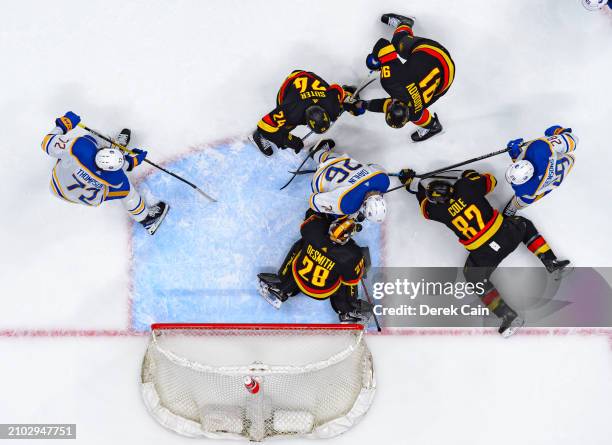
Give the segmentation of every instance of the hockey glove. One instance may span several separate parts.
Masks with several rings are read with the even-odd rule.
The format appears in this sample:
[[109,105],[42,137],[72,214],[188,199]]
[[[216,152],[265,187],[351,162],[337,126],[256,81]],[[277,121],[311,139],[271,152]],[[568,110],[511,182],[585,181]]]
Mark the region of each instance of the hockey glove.
[[411,169],[403,169],[398,173],[398,178],[403,185],[405,185],[406,189],[410,192],[410,186],[414,179],[416,175],[415,171]]
[[524,140],[521,138],[518,139],[512,140],[508,142],[507,147],[509,150],[508,154],[509,152],[510,157],[514,160],[515,159],[520,155],[521,151],[521,145],[523,144]]
[[81,120],[80,116],[77,115],[71,111],[67,111],[65,115],[56,119],[55,122],[56,126],[60,128],[63,132],[65,134],[75,128],[79,124]]
[[303,148],[304,146],[302,139],[289,133],[288,134],[285,140],[285,147],[282,148],[292,148],[297,155]]
[[343,109],[347,111],[354,116],[358,116],[362,115],[366,112],[367,108],[368,102],[364,100],[358,100],[354,102],[345,102],[343,105]]
[[371,71],[376,71],[381,69],[381,64],[377,57],[373,54],[368,54],[368,55],[366,59],[366,64],[367,68]]
[[139,165],[144,161],[146,157],[148,152],[143,150],[138,149],[134,149],[131,151],[135,154],[127,155],[126,160],[128,164],[128,171],[132,171],[135,167]]
[[545,136],[549,137],[555,135],[557,135],[565,133],[571,133],[573,129],[569,128],[565,128],[561,126],[557,125],[555,125],[550,127],[545,130]]

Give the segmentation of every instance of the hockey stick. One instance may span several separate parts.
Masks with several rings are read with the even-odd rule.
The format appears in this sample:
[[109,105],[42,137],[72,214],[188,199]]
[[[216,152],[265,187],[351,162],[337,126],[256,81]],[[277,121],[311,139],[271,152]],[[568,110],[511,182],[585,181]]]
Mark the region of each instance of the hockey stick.
[[[370,296],[364,281],[363,278],[360,281],[362,285],[366,298],[366,299],[369,303],[373,305],[374,304],[372,299]],[[378,333],[379,332],[383,331],[382,330],[377,317],[375,313],[373,312],[372,311],[372,315],[375,322]]]
[[[370,78],[373,72],[371,70],[364,82],[356,90],[353,96],[356,97],[369,85],[377,78]],[[304,159],[287,183],[280,188],[280,191],[284,189],[294,180],[296,176],[300,174],[301,169],[310,157],[310,152]],[[315,132],[311,130],[307,135],[302,138],[303,141],[307,139],[311,135]],[[343,113],[345,110],[341,110],[336,120],[336,122]],[[333,124],[335,121],[331,123]]]
[[[143,161],[162,171],[170,175],[191,187],[207,199],[212,202],[217,202],[217,201],[194,184],[174,173],[149,160],[145,158]],[[120,144],[108,137],[102,134],[97,131],[92,129],[81,123],[79,123],[78,126],[83,129],[89,132],[111,144],[117,147],[126,153],[134,155],[135,153],[127,147]]]
[[[511,148],[507,148],[490,153],[474,158],[458,163],[423,174],[415,175],[415,178],[425,179],[434,176],[438,173],[444,172],[455,168],[475,162],[502,154],[508,152]],[[402,185],[392,188],[386,191],[385,194],[405,187],[403,183]],[[390,176],[395,176],[400,174],[391,174]]]

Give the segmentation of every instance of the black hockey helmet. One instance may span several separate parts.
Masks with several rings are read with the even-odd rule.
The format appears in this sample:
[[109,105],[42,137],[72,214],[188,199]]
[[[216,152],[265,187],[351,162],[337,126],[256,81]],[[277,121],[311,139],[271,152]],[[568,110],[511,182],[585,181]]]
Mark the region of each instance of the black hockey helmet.
[[448,202],[452,197],[454,193],[454,189],[453,185],[449,182],[444,180],[438,180],[438,179],[430,182],[426,187],[426,197],[429,202],[436,204],[443,204]]
[[399,100],[395,99],[391,99],[389,103],[385,107],[385,119],[388,125],[393,128],[402,128],[408,121],[408,111],[407,104]]
[[326,132],[330,128],[331,120],[329,115],[326,110],[322,107],[318,105],[312,105],[307,108],[305,112],[306,122],[309,128],[311,128],[315,133],[320,134]]

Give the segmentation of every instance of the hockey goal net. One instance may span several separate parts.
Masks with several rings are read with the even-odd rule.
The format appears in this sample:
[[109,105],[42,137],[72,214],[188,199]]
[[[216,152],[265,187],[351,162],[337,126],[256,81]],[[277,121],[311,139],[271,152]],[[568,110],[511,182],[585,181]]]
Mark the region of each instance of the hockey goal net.
[[363,326],[336,324],[153,324],[151,339],[142,364],[142,393],[147,408],[160,424],[185,436],[217,438],[241,438],[256,441],[275,436],[298,436],[314,438],[332,437],[346,431],[366,413],[373,399],[375,388],[372,358],[364,338]]

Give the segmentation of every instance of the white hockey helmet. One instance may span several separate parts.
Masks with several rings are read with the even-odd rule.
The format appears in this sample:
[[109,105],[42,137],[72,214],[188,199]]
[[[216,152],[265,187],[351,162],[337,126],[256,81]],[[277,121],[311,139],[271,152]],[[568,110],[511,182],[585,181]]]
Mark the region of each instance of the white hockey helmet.
[[381,223],[384,221],[387,212],[386,203],[383,196],[379,193],[373,193],[368,196],[365,200],[361,208],[361,211],[367,220],[372,221],[372,222]]
[[584,8],[590,11],[593,11],[598,10],[605,6],[605,4],[609,1],[605,0],[582,0],[582,4]]
[[98,150],[95,157],[95,162],[96,166],[102,170],[107,171],[115,171],[119,170],[123,167],[125,160],[123,152],[121,150],[114,148],[103,148]]
[[516,185],[520,185],[525,183],[530,180],[533,176],[534,172],[534,167],[532,163],[526,160],[519,160],[509,166],[506,172],[506,180],[511,184]]

